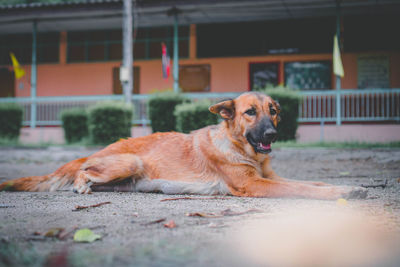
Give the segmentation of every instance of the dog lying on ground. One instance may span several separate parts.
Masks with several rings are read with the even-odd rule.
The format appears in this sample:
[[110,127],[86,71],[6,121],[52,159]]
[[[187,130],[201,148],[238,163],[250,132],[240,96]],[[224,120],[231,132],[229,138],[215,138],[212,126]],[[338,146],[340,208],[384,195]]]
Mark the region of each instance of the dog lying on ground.
[[331,185],[320,182],[303,182],[290,180],[279,177],[270,167],[270,159],[268,155],[271,151],[271,143],[276,140],[280,109],[279,104],[270,97],[260,93],[250,92],[241,95],[233,100],[222,101],[208,108],[213,113],[219,114],[224,120],[220,124],[207,127],[185,134],[175,132],[157,133],[143,137],[121,140],[86,158],[82,158],[69,162],[54,172],[44,176],[31,176],[8,181],[0,185],[0,190],[21,191],[53,191],[72,187],[75,193],[87,194],[96,191],[110,191],[159,192],[169,194],[194,194],[215,195],[219,194],[249,197],[337,199],[343,197],[347,198],[366,197],[367,191],[363,188]]

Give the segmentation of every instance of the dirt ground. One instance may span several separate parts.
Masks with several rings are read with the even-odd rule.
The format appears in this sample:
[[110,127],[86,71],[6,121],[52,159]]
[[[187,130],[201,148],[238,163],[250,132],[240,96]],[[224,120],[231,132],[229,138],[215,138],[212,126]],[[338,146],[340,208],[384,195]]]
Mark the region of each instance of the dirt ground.
[[[383,266],[400,266],[397,251],[391,251],[398,248],[400,227],[400,149],[307,149],[284,148],[272,150],[272,164],[277,173],[284,177],[302,180],[318,180],[334,184],[361,185],[378,185],[388,183],[383,187],[370,188],[367,199],[344,202],[296,199],[275,199],[224,197],[219,199],[195,199],[160,201],[167,198],[184,197],[175,195],[101,192],[88,195],[80,195],[69,192],[0,192],[0,265],[9,266],[182,266],[294,266]],[[47,174],[68,161],[94,153],[97,149],[52,147],[45,149],[0,148],[0,182],[16,177]],[[103,237],[92,243],[73,243],[73,230],[87,227]],[[43,237],[44,233],[57,226],[71,233],[62,240],[52,237]],[[101,206],[72,212],[76,205],[91,205],[108,201],[112,203]],[[173,220],[176,225],[173,229],[163,225]],[[191,212],[201,216],[188,216]],[[151,222],[162,219],[166,220],[156,223]],[[203,196],[189,196],[198,198]]]

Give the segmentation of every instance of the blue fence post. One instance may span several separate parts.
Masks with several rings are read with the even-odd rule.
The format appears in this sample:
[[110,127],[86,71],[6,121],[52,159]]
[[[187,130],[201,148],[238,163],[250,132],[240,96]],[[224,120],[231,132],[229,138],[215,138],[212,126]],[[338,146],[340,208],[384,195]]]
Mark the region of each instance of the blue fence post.
[[36,127],[37,113],[36,115],[37,109],[36,97],[37,75],[37,57],[36,53],[37,47],[37,22],[35,19],[33,22],[32,44],[32,52],[31,73],[31,118],[30,125],[31,129]]
[[336,123],[337,125],[341,125],[341,80],[339,76],[335,76],[337,77],[336,82]]
[[321,119],[320,128],[320,142],[323,143],[324,141],[324,118]]

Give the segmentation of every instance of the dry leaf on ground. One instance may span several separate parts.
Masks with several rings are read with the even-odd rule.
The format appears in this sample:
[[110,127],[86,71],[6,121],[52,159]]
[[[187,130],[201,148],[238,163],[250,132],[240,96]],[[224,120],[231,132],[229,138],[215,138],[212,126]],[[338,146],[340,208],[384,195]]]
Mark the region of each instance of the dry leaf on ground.
[[66,230],[63,228],[52,228],[48,230],[44,235],[46,237],[57,237],[58,239],[59,234]]
[[88,242],[90,243],[95,241],[96,240],[101,239],[101,235],[95,234],[89,229],[88,228],[84,228],[76,231],[74,235],[74,241],[77,242]]
[[164,227],[169,228],[176,228],[177,226],[173,220],[169,221],[169,222],[164,224]]

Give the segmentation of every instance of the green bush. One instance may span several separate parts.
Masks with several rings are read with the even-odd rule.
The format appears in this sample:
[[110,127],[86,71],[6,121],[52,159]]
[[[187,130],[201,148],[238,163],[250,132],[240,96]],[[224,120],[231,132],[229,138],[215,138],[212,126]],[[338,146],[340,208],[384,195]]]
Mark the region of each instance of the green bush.
[[278,133],[278,141],[292,140],[296,138],[296,133],[298,126],[298,120],[299,114],[298,109],[300,100],[300,96],[297,91],[288,88],[280,87],[275,88],[268,88],[260,91],[268,95],[274,99],[274,100],[278,101],[281,107],[281,112],[280,114],[281,120],[277,127]]
[[151,125],[153,132],[161,132],[176,131],[176,120],[174,115],[174,111],[176,106],[185,102],[186,100],[182,95],[175,93],[169,92],[164,93],[158,93],[154,95],[149,99],[148,106],[149,116],[151,121]]
[[23,112],[22,108],[18,105],[14,103],[0,103],[0,137],[7,139],[18,139],[23,118]]
[[194,103],[184,103],[176,106],[174,113],[176,120],[176,127],[177,131],[187,133],[191,132],[191,131],[199,129],[206,126],[218,123],[218,115],[211,113],[208,109],[211,104],[209,101],[201,101]]
[[78,142],[87,137],[88,137],[88,125],[87,127],[88,116],[86,110],[82,108],[74,108],[63,111],[61,115],[62,125],[64,131],[64,135],[67,143],[73,143]]
[[122,102],[100,102],[95,105],[89,108],[88,115],[88,126],[90,139],[92,143],[97,144],[109,144],[115,142],[121,138],[125,138],[131,136],[131,122],[133,114],[133,107]]

